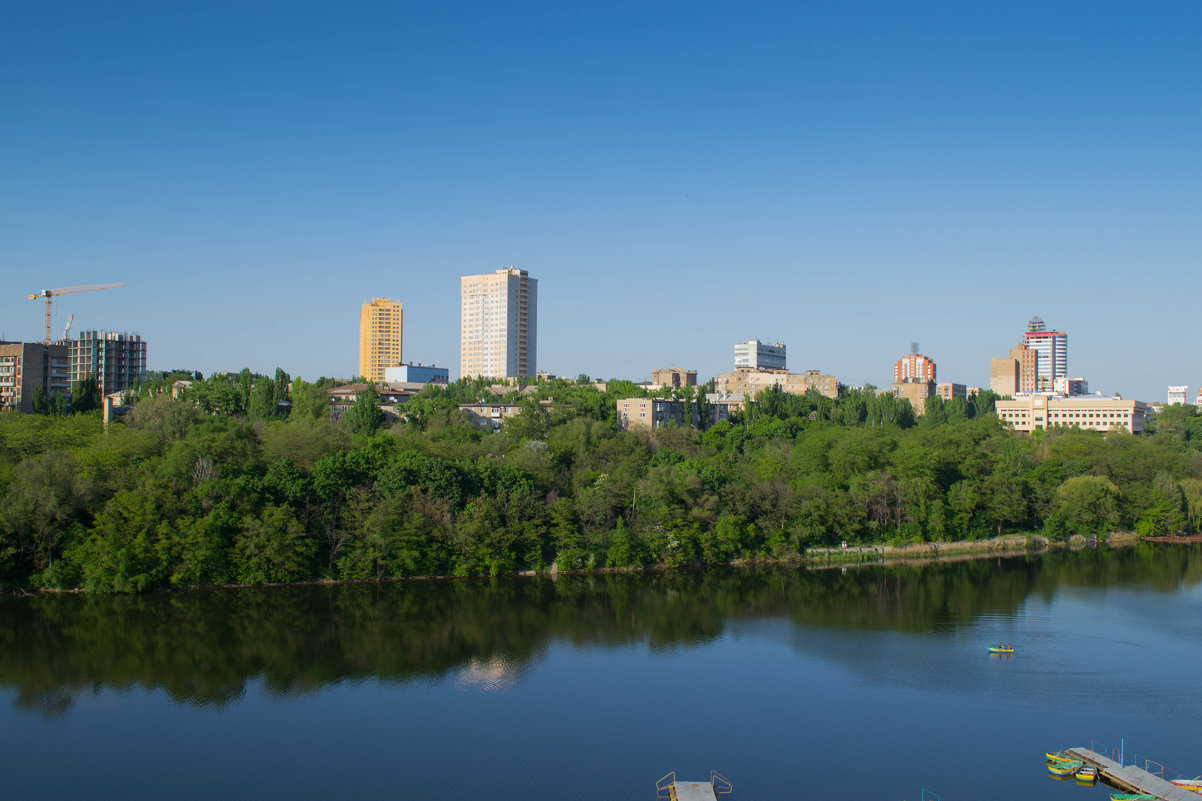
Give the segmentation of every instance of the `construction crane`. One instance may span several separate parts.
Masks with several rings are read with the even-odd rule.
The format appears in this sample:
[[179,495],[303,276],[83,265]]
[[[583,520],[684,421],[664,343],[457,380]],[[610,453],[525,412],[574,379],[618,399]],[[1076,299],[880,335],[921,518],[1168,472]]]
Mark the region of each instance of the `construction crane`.
[[61,339],[65,341],[69,338],[69,334],[73,321],[74,314],[70,313],[63,332]]
[[39,293],[28,295],[29,299],[44,299],[45,309],[44,345],[50,345],[52,332],[52,305],[53,299],[60,295],[84,292],[114,289],[125,287],[126,283],[110,283],[112,284],[86,285],[63,288],[43,290]]

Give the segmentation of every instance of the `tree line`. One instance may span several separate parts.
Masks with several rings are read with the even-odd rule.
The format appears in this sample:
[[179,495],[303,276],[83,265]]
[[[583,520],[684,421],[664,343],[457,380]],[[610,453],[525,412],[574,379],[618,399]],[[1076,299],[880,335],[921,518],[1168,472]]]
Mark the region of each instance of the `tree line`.
[[[741,416],[698,430],[619,431],[614,420],[616,399],[646,393],[631,382],[608,382],[603,392],[586,377],[541,382],[524,392],[480,379],[424,388],[404,406],[401,419],[388,424],[366,391],[338,421],[330,420],[327,379],[309,383],[277,370],[274,376],[187,374],[193,385],[176,399],[167,391],[175,374],[152,374],[127,415],[103,431],[96,411],[64,415],[0,415],[0,575],[10,582],[125,593],[174,586],[507,573],[524,570],[573,570],[792,559],[811,547],[863,543],[973,540],[1009,532],[1037,532],[1054,539],[1125,529],[1150,534],[1202,531],[1202,419],[1193,406],[1168,408],[1144,436],[1060,428],[1025,436],[1005,429],[992,413],[992,395],[934,403],[918,418],[905,400],[842,387],[838,399],[765,390]],[[475,426],[457,405],[497,397],[523,407],[496,432]],[[705,388],[689,387],[675,394],[703,398]]]

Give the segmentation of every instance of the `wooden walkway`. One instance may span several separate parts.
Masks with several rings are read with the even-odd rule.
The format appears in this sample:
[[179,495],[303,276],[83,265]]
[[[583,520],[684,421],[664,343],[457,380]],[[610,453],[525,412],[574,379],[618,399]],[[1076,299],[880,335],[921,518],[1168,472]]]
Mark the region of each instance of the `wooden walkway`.
[[1097,767],[1101,776],[1108,782],[1125,792],[1134,793],[1149,794],[1165,801],[1199,801],[1199,795],[1191,791],[1173,784],[1161,777],[1134,766],[1122,766],[1116,761],[1086,748],[1074,747],[1064,751],[1067,755]]

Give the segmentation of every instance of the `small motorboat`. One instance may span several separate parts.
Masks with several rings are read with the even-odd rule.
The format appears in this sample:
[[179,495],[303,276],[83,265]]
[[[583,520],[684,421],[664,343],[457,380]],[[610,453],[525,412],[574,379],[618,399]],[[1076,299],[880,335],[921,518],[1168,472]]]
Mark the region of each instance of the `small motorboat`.
[[1047,752],[1046,756],[1048,764],[1051,764],[1059,762],[1063,762],[1080,761],[1066,755],[1064,751],[1058,752]]
[[993,654],[1014,654],[1014,648],[1012,644],[1002,643],[997,646],[989,646],[988,651]]
[[1074,777],[1077,783],[1091,785],[1096,783],[1098,776],[1098,771],[1096,767],[1092,765],[1085,765],[1079,769],[1074,773]]
[[1110,795],[1111,801],[1156,801],[1156,796],[1149,794],[1121,793],[1114,793]]
[[1202,776],[1194,779],[1185,779],[1171,780],[1171,784],[1178,786],[1196,793],[1202,794]]
[[1047,767],[1051,775],[1059,777],[1066,777],[1074,775],[1085,764],[1080,760],[1068,760],[1066,761],[1049,762]]

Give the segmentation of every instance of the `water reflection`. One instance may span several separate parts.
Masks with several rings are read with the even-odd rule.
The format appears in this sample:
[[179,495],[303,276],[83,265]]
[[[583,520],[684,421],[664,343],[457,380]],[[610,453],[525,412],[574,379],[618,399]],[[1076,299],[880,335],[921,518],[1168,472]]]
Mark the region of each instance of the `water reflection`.
[[387,584],[206,591],[126,597],[47,596],[0,599],[0,685],[13,692],[17,707],[53,717],[67,712],[78,699],[104,690],[159,689],[175,702],[219,708],[238,701],[254,681],[278,698],[300,697],[337,682],[370,680],[405,683],[451,679],[461,688],[496,692],[511,689],[554,642],[610,648],[637,645],[653,652],[692,648],[730,633],[755,632],[888,681],[921,684],[923,677],[884,669],[879,638],[866,642],[829,636],[831,630],[952,634],[968,626],[1002,629],[1020,613],[1033,623],[1055,594],[1102,588],[1174,592],[1202,581],[1202,549],[1143,546],[1121,551],[1093,551],[919,566],[810,571],[776,568],[645,575],[621,574],[479,581],[436,581]]
[[498,654],[484,660],[473,657],[465,667],[460,670],[454,682],[459,689],[489,692],[502,692],[512,689],[526,671],[528,663],[514,661]]

